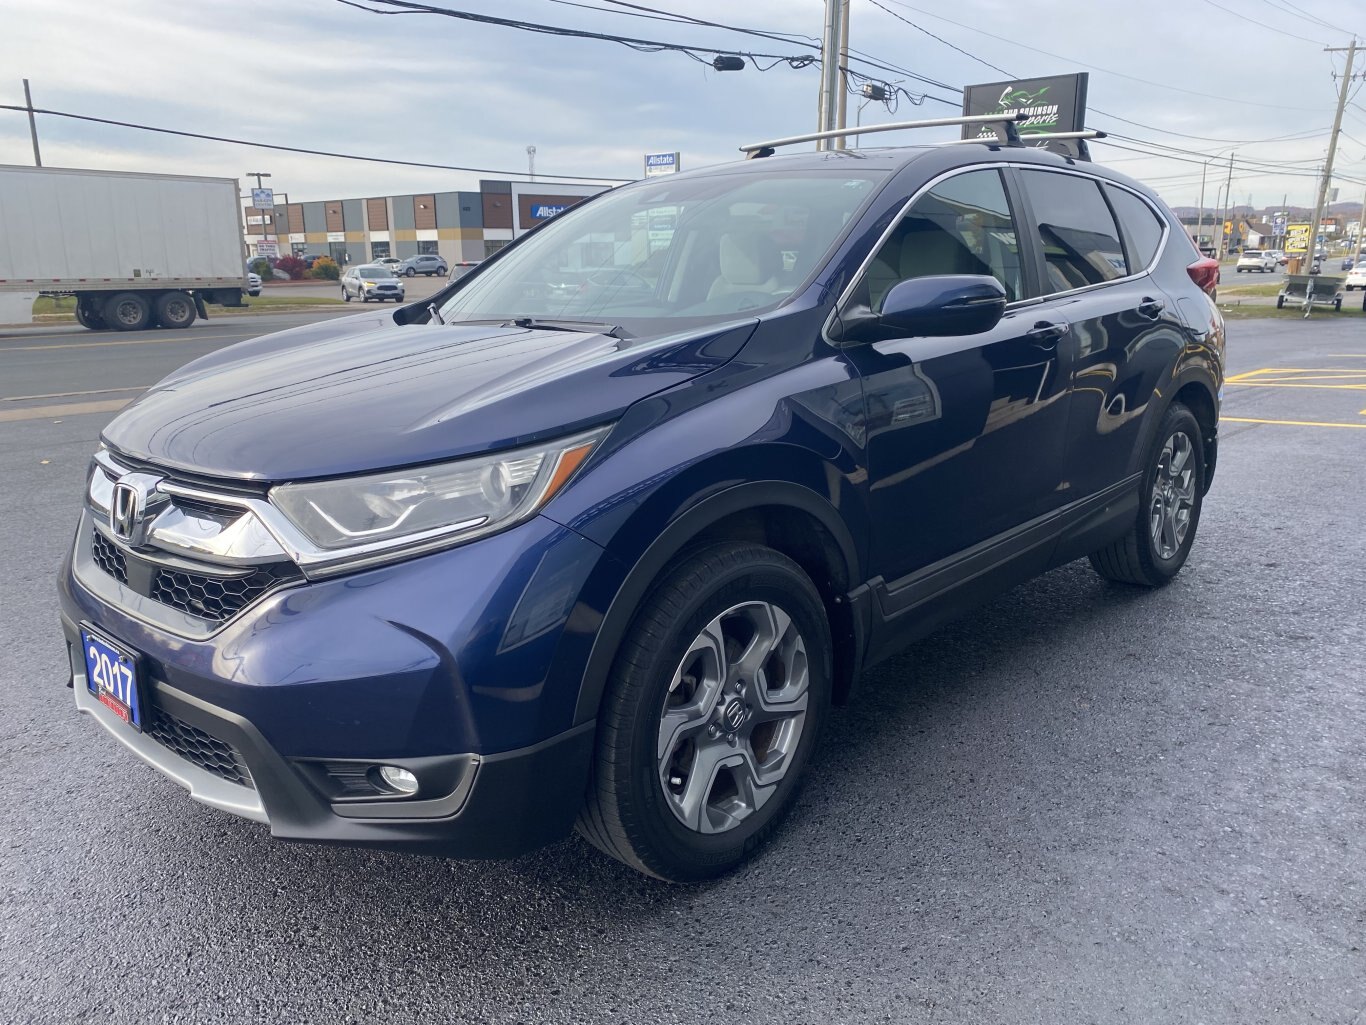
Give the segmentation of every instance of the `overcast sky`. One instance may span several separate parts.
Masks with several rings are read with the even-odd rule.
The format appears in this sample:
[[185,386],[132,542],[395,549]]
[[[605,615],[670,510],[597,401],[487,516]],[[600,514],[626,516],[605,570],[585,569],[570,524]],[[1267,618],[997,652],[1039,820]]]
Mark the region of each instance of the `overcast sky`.
[[[735,159],[738,144],[815,129],[818,68],[718,73],[677,53],[638,53],[615,43],[548,36],[426,15],[376,16],[331,0],[0,0],[0,103],[23,103],[21,77],[31,78],[35,105],[107,118],[287,145],[514,172],[526,169],[526,145],[535,144],[538,172],[638,178],[644,152],[681,150],[685,168]],[[1295,173],[1237,168],[1231,189],[1235,203],[1311,203],[1314,168],[1326,151],[1343,57],[1322,52],[1366,31],[1364,0],[1075,0],[878,1],[947,42],[938,41],[865,0],[852,0],[851,41],[854,49],[952,87],[1008,77],[945,44],[951,44],[1017,77],[1091,70],[1089,125],[1145,141],[1116,143],[1146,149],[1154,141],[1226,161],[1210,174],[1205,203],[1213,207],[1230,152]],[[45,164],[238,177],[260,169],[293,201],[473,187],[481,175],[397,167],[268,151],[39,116],[40,140]],[[612,6],[603,0],[433,0],[448,8],[647,38],[777,54],[810,53],[798,45],[583,8]],[[820,36],[821,0],[638,0],[647,6],[756,29]],[[1174,205],[1195,205],[1199,196],[1202,155],[1188,163],[1097,145],[1096,158],[1153,185]],[[1341,174],[1366,182],[1366,95],[1363,91],[1348,110],[1338,156]],[[0,163],[32,163],[25,115],[0,110]],[[952,115],[954,107],[927,98],[919,108],[904,99],[895,117],[877,103],[863,111],[863,123]],[[958,93],[907,80],[904,87],[959,101]],[[1341,200],[1360,200],[1364,186],[1340,179]],[[1307,139],[1260,141],[1313,132]]]

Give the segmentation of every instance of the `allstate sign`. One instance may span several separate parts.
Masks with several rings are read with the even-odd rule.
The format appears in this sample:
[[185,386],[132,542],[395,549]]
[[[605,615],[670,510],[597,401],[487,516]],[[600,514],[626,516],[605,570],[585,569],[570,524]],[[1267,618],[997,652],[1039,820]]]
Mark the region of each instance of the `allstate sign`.
[[536,220],[547,219],[555,216],[563,212],[569,208],[567,204],[552,205],[550,204],[532,204],[531,209],[531,217]]
[[681,170],[680,152],[665,153],[646,154],[644,158],[644,175],[648,177],[675,173]]

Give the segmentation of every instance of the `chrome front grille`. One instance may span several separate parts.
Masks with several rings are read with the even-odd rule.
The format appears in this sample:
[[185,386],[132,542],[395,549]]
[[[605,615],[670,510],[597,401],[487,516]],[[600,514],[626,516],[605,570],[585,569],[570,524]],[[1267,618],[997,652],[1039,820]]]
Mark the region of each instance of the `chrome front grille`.
[[[194,636],[214,630],[273,589],[304,579],[301,571],[242,495],[186,488],[165,477],[120,466],[102,451],[93,465],[86,499],[91,523],[87,567],[91,584],[106,577],[124,588],[118,595],[105,594],[125,606],[140,605],[140,614]],[[113,583],[95,588],[105,593]]]

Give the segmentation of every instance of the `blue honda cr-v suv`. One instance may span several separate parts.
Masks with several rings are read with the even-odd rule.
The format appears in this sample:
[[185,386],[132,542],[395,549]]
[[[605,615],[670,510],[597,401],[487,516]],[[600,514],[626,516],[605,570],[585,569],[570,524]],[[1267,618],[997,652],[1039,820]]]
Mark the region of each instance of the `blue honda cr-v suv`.
[[76,703],[135,753],[206,803],[268,824],[276,837],[472,856],[513,856],[578,830],[601,849],[646,872],[675,881],[709,877],[734,866],[764,840],[792,801],[831,704],[846,701],[862,670],[998,590],[1081,556],[1111,580],[1154,587],[1170,579],[1187,559],[1215,464],[1224,328],[1211,298],[1217,275],[1163,204],[1144,186],[1088,163],[1006,142],[774,156],[623,186],[553,218],[423,305],[306,326],[242,343],[195,361],[156,386],[106,428],[60,588]]

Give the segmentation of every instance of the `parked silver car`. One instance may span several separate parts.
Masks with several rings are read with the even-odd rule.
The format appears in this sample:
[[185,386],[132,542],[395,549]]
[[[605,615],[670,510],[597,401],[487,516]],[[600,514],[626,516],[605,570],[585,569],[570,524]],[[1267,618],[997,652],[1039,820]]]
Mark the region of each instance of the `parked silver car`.
[[439,275],[445,277],[448,273],[448,266],[446,261],[437,254],[420,254],[406,258],[396,270],[399,274],[410,277],[420,274],[430,276]]
[[404,299],[404,286],[391,270],[379,264],[369,264],[349,268],[342,276],[340,282],[343,299],[348,302],[357,297],[363,302],[374,300],[382,301],[389,299],[401,303]]

